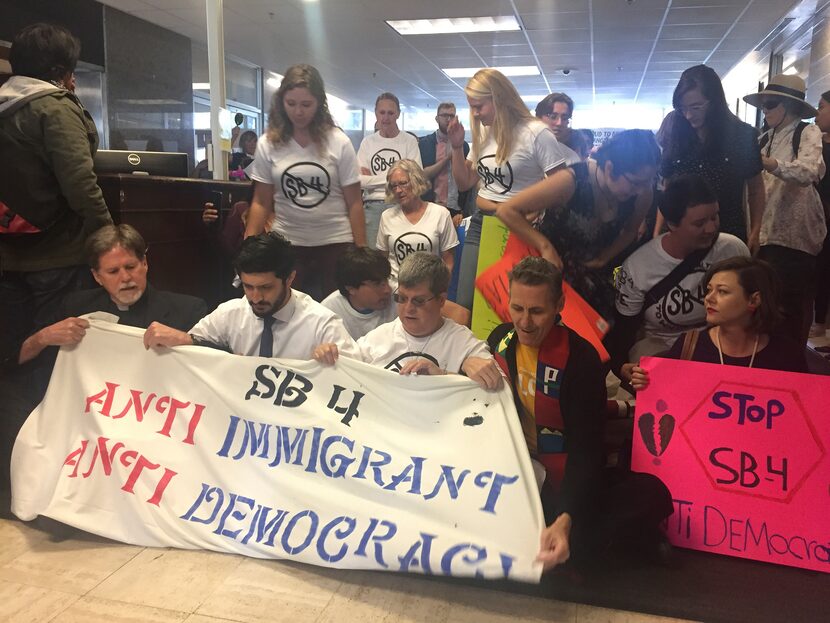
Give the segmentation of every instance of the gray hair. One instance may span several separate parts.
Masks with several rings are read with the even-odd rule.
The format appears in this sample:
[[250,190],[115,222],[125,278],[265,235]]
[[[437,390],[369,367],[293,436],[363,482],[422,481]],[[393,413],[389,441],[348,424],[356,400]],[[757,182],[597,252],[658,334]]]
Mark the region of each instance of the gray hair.
[[100,257],[118,245],[125,250],[132,253],[140,260],[144,259],[147,248],[145,241],[139,232],[133,227],[127,224],[107,225],[100,228],[88,237],[85,244],[85,250],[88,263],[91,268],[98,270]]
[[510,285],[517,283],[529,286],[545,285],[549,288],[554,304],[558,304],[562,296],[563,290],[563,276],[561,270],[541,257],[527,256],[514,266],[508,275]]
[[390,204],[397,204],[397,199],[390,186],[390,179],[393,172],[400,171],[408,176],[411,188],[414,195],[419,197],[429,190],[431,186],[422,168],[416,161],[409,159],[401,159],[392,164],[387,174],[386,191],[386,202]]
[[450,279],[450,271],[439,257],[430,253],[419,251],[408,255],[400,265],[398,280],[399,285],[408,288],[413,288],[426,282],[431,293],[436,296],[444,294],[448,291]]

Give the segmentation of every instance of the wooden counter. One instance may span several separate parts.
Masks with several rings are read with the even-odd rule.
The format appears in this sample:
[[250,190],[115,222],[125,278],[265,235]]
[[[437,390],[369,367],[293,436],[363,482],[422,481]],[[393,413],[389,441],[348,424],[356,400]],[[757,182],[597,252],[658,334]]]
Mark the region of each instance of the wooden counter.
[[204,226],[201,217],[205,202],[217,203],[221,200],[223,220],[235,202],[249,199],[251,183],[133,175],[101,175],[98,181],[115,222],[130,224],[142,234],[148,245],[149,280],[156,288],[202,297],[211,309],[221,302],[239,294],[230,286],[233,274],[229,259],[222,255],[217,240],[220,225]]

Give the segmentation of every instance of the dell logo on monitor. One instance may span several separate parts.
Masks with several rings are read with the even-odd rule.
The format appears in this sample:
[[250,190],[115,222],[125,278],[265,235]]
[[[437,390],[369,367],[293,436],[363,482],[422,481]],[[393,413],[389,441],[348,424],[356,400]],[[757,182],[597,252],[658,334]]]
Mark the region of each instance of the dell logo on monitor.
[[136,166],[141,163],[141,159],[138,154],[134,153],[130,153],[127,158],[128,163],[134,166]]

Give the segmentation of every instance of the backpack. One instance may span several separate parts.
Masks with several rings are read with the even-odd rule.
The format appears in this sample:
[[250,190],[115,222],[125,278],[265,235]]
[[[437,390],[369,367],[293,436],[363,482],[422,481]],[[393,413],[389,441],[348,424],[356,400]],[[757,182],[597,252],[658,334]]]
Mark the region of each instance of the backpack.
[[[792,147],[794,155],[794,158],[797,158],[801,137],[805,127],[809,126],[808,122],[800,121],[794,130],[792,138]],[[767,131],[760,139],[759,144],[760,149],[763,149],[769,141],[770,135]]]

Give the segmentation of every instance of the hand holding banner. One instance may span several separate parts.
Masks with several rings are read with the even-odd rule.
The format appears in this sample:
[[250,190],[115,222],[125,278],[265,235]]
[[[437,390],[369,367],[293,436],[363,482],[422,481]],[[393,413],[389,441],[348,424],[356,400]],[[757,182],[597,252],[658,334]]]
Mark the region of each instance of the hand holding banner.
[[94,321],[80,345],[60,352],[47,395],[20,431],[12,456],[13,512],[25,521],[43,515],[110,538],[138,545],[209,549],[265,558],[288,558],[319,565],[538,581],[542,566],[535,562],[543,520],[533,473],[509,389],[489,393],[462,376],[404,377],[342,357],[333,368],[305,362],[235,356],[194,346],[145,352],[140,330]]
[[632,469],[657,475],[670,489],[676,509],[668,521],[668,536],[673,545],[822,571],[830,573],[830,495],[826,486],[830,480],[830,461],[825,450],[830,442],[830,418],[826,418],[826,396],[830,390],[829,377],[645,357],[640,365],[649,371],[650,386],[638,394]]

